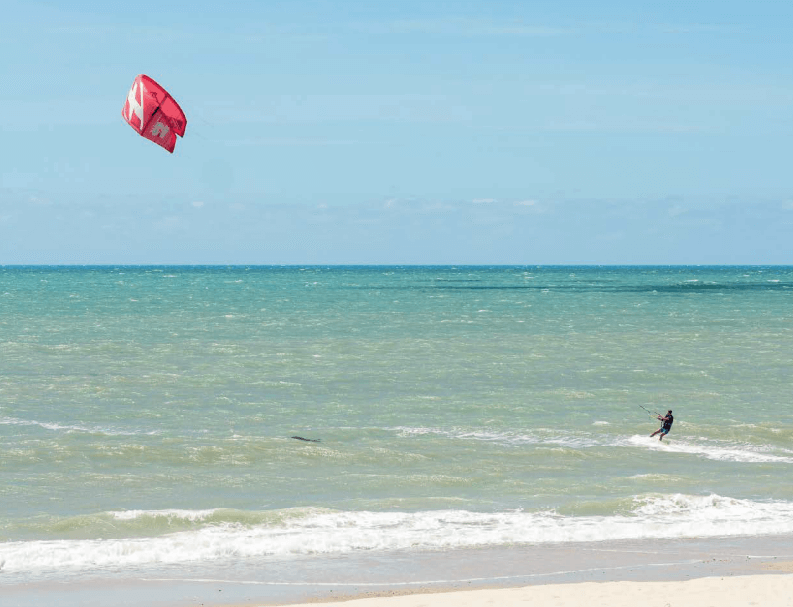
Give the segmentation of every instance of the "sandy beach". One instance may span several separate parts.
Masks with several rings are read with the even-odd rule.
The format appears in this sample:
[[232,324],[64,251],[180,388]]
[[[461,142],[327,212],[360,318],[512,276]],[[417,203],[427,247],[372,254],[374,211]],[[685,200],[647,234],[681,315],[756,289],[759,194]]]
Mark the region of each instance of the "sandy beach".
[[[516,607],[528,605],[540,605],[546,607],[632,607],[640,604],[646,607],[746,607],[752,605],[767,607],[788,607],[793,605],[793,573],[784,575],[759,575],[728,577],[713,577],[677,582],[615,582],[541,585],[518,588],[487,589],[441,593],[362,598],[343,603],[351,607],[483,607],[493,605],[504,607]],[[793,563],[786,563],[783,568],[793,572]],[[302,604],[317,606],[316,602]]]

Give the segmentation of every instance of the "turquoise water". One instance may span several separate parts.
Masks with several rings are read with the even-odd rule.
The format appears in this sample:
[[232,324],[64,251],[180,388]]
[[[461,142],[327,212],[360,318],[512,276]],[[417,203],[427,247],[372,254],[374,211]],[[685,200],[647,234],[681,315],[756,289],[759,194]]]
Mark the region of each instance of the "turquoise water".
[[[234,560],[401,549],[420,550],[568,541],[793,533],[793,372],[793,267],[0,267],[0,568],[6,581],[176,565],[221,564]],[[641,408],[675,412],[675,425],[664,443],[648,437],[660,424]]]

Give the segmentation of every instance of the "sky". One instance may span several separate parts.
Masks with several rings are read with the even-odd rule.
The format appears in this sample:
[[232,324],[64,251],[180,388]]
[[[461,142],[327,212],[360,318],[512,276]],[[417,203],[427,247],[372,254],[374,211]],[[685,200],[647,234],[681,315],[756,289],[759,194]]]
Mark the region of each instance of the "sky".
[[[0,264],[793,264],[793,4],[787,0],[691,0],[684,2],[629,0],[416,1],[384,2],[342,0],[117,2],[0,0]],[[136,134],[120,114],[136,74],[152,76],[172,94],[187,114],[187,130],[172,155]]]

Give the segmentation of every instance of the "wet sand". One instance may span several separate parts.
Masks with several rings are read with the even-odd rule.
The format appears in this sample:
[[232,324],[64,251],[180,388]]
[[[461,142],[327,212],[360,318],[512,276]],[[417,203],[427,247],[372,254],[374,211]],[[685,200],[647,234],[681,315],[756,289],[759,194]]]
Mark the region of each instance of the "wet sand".
[[353,600],[350,607],[399,607],[475,605],[624,605],[665,606],[752,605],[793,607],[793,538],[786,536],[742,538],[716,538],[699,540],[631,541],[522,546],[431,552],[357,553],[340,556],[250,561],[191,567],[164,568],[141,575],[103,574],[60,582],[7,583],[0,574],[0,607],[116,607],[129,605],[167,607],[286,605]]

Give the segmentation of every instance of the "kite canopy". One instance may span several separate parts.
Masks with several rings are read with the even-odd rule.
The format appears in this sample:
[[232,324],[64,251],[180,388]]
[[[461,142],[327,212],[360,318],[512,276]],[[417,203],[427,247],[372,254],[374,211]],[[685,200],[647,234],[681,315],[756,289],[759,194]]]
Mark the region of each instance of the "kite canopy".
[[141,74],[135,78],[122,111],[122,115],[126,122],[142,136],[156,143],[172,153],[174,149],[177,136],[184,136],[187,121],[183,111],[167,91],[151,78]]

